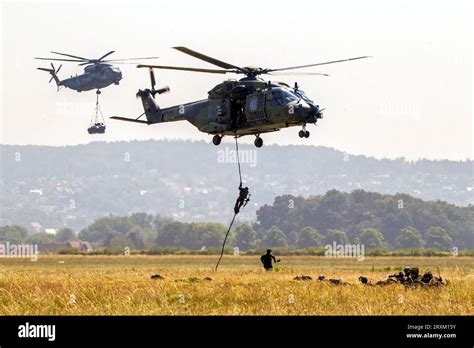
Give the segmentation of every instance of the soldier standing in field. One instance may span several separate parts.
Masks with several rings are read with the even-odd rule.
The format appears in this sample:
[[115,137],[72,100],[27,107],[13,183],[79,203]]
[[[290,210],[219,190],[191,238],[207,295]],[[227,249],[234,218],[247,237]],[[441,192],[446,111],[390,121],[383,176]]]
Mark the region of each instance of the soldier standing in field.
[[262,255],[260,259],[266,271],[272,270],[273,268],[273,264],[272,266],[273,261],[275,263],[280,262],[280,259],[277,260],[271,253],[272,251],[271,249],[267,249],[267,250],[266,254]]

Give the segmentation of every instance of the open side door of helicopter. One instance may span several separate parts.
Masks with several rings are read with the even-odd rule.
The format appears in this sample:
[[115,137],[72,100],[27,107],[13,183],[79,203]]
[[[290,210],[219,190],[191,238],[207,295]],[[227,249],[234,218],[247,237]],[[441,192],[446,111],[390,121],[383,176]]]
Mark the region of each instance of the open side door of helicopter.
[[263,123],[266,119],[266,97],[265,92],[261,91],[262,90],[258,90],[253,93],[248,95],[246,99],[245,110],[244,112],[247,122],[252,123]]

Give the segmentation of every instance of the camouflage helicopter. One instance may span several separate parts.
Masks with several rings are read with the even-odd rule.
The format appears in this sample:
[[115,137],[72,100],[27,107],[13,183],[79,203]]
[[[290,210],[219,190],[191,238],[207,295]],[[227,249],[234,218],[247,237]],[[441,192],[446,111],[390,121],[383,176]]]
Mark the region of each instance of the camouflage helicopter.
[[112,84],[118,85],[122,77],[122,73],[119,68],[112,65],[113,64],[138,64],[129,61],[138,60],[154,59],[159,57],[131,58],[123,59],[103,60],[116,51],[111,51],[97,59],[90,59],[82,57],[53,51],[51,53],[72,58],[75,59],[53,58],[41,58],[35,57],[35,59],[42,60],[69,62],[75,62],[80,63],[79,66],[85,66],[83,74],[72,77],[62,80],[59,79],[57,75],[63,65],[61,64],[57,70],[51,62],[51,69],[47,68],[38,68],[38,70],[49,72],[51,76],[50,82],[54,79],[59,90],[61,86],[75,90],[78,92],[86,91],[96,89],[97,91]]
[[[365,56],[313,64],[274,69],[255,67],[239,67],[216,59],[184,47],[173,47],[179,51],[217,66],[222,69],[215,69],[154,65],[138,65],[137,68],[150,68],[151,89],[138,90],[137,97],[141,98],[145,112],[136,118],[128,118],[116,116],[110,118],[117,120],[140,123],[148,125],[158,123],[186,120],[203,132],[213,135],[213,143],[218,146],[225,135],[231,135],[237,137],[248,135],[255,135],[254,145],[259,148],[264,144],[260,134],[277,131],[285,127],[299,126],[303,128],[298,132],[300,138],[308,138],[311,134],[306,128],[306,124],[315,123],[322,117],[322,110],[299,87],[296,82],[293,88],[282,82],[262,80],[259,75],[320,75],[327,76],[326,74],[310,72],[302,73],[280,73],[284,71],[361,59],[370,57]],[[169,91],[168,87],[155,90],[155,83],[154,68],[220,74],[232,73],[246,75],[241,80],[228,80],[220,83],[207,93],[209,98],[184,104],[161,109],[154,99],[156,94],[161,94]],[[139,120],[144,114],[147,120]]]

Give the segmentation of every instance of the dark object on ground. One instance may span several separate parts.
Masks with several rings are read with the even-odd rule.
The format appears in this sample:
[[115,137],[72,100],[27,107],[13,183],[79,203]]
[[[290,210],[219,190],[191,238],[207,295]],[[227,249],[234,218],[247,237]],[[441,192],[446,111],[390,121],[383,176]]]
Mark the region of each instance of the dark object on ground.
[[405,279],[403,272],[401,272],[391,275],[389,275],[389,279],[394,279],[394,280],[402,283],[406,280]]
[[207,281],[211,281],[214,280],[210,277],[205,277],[204,280]]
[[377,281],[375,285],[382,286],[390,285],[392,284],[396,284],[397,282],[398,281],[391,279],[393,278],[387,278],[389,279],[378,281]]
[[165,279],[164,277],[159,274],[155,274],[151,276],[151,279],[157,279],[161,280]]
[[339,278],[332,278],[330,280],[329,278],[329,282],[332,284],[337,285],[343,285],[347,284],[344,282]]
[[326,277],[324,275],[320,274],[318,277],[318,281],[324,281]]
[[429,271],[420,276],[420,272],[418,267],[405,267],[402,272],[397,273],[392,275],[389,275],[387,280],[383,280],[376,283],[378,285],[386,285],[396,283],[402,284],[406,286],[424,286],[422,287],[430,286],[437,287],[442,286],[445,284],[441,276],[435,277]]
[[369,281],[367,277],[365,276],[361,276],[358,278],[361,283],[365,285],[372,285]]
[[301,280],[303,281],[312,280],[312,277],[308,275],[299,275],[301,276],[297,276],[292,280]]

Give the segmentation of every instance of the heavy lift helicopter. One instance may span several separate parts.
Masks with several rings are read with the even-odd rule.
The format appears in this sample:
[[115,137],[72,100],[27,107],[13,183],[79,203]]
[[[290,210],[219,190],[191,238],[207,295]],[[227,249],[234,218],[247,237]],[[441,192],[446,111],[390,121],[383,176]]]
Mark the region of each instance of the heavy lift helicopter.
[[116,51],[110,51],[97,59],[91,59],[69,54],[51,51],[51,53],[69,58],[49,58],[35,57],[35,59],[42,60],[68,62],[77,62],[79,66],[85,66],[83,74],[61,80],[57,75],[61,68],[62,64],[56,69],[51,61],[51,68],[36,68],[39,70],[48,72],[51,76],[49,83],[54,79],[58,90],[63,87],[75,90],[79,92],[92,90],[96,89],[96,104],[93,117],[87,130],[89,134],[101,134],[105,133],[105,124],[99,104],[99,96],[101,93],[100,89],[107,87],[112,84],[118,85],[122,77],[122,73],[120,69],[113,64],[139,64],[131,61],[159,58],[157,57],[132,58],[120,59],[115,59],[103,60]]
[[[328,75],[320,73],[309,72],[297,73],[280,73],[284,71],[368,58],[370,56],[364,56],[313,64],[273,69],[254,67],[239,67],[216,59],[184,47],[173,47],[177,50],[217,66],[222,69],[213,69],[156,65],[138,65],[137,68],[150,68],[151,89],[139,90],[136,96],[141,98],[144,110],[142,114],[136,118],[128,118],[115,116],[111,119],[146,124],[151,124],[187,120],[202,132],[214,135],[213,143],[218,146],[225,135],[231,135],[237,137],[252,135],[256,136],[254,143],[258,148],[264,144],[260,134],[277,131],[283,128],[295,126],[303,126],[298,135],[302,138],[308,138],[311,134],[306,128],[306,124],[315,123],[322,117],[322,111],[299,87],[296,82],[293,88],[283,82],[269,81],[264,80],[259,76],[264,74],[273,76],[294,75]],[[240,80],[228,80],[221,83],[208,92],[208,98],[206,99],[161,109],[154,99],[156,94],[161,94],[169,91],[169,87],[155,89],[156,83],[153,68],[162,69],[222,74],[233,73],[246,75]],[[146,121],[139,118],[146,115]]]
[[152,59],[159,58],[157,57],[131,58],[103,60],[116,51],[111,51],[96,59],[91,59],[73,55],[51,51],[51,53],[75,59],[55,58],[45,58],[35,57],[35,59],[42,60],[68,62],[77,62],[79,66],[85,66],[83,74],[78,75],[62,80],[59,79],[57,75],[63,65],[61,64],[57,70],[51,62],[52,69],[46,68],[36,68],[39,70],[49,72],[51,76],[50,82],[54,79],[59,90],[61,86],[81,92],[95,89],[100,90],[112,84],[118,85],[122,77],[122,73],[120,69],[113,64],[138,64],[129,61]]

